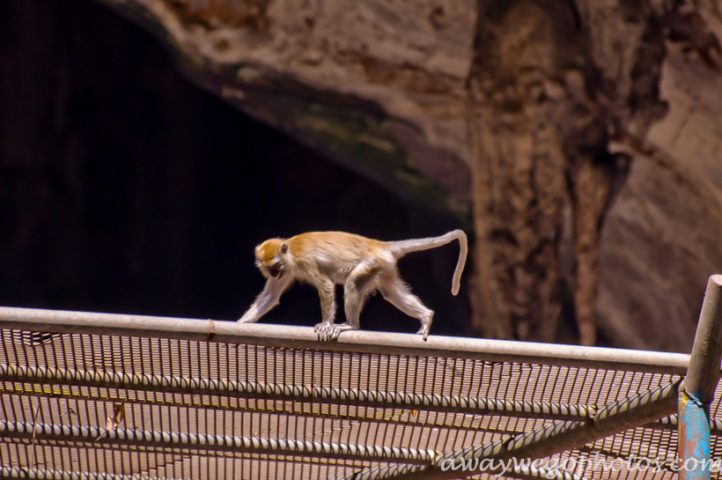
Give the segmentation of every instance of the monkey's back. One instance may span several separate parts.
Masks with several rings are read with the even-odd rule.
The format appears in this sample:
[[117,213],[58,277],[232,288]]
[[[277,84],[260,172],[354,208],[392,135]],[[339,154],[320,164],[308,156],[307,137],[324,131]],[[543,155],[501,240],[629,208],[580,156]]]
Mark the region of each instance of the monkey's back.
[[374,257],[382,258],[387,254],[384,242],[349,233],[331,231],[333,232],[310,232],[301,234],[288,239],[289,250],[297,262],[307,268],[310,267],[336,280],[335,276],[343,277],[362,261]]
[[290,250],[293,255],[297,257],[303,255],[307,252],[320,253],[329,253],[335,256],[349,257],[359,261],[371,254],[375,254],[384,248],[384,242],[349,233],[337,231],[331,231],[329,232],[311,232],[305,233],[292,237],[287,241]]

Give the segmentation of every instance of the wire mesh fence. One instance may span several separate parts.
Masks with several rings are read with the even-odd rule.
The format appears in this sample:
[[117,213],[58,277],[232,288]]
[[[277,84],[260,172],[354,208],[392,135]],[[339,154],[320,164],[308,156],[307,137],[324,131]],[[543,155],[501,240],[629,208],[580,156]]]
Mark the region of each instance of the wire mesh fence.
[[[444,453],[507,440],[565,422],[589,422],[602,408],[678,381],[686,361],[685,355],[618,352],[600,349],[579,349],[576,361],[566,347],[517,345],[519,351],[506,357],[492,351],[502,343],[469,339],[457,350],[441,348],[449,339],[431,337],[427,345],[413,336],[351,332],[332,344],[315,342],[307,329],[255,325],[252,329],[216,322],[212,330],[197,325],[204,321],[178,320],[171,325],[161,318],[125,323],[100,314],[60,317],[55,313],[0,308],[0,477],[32,478],[177,479],[338,479],[388,465],[425,466]],[[575,447],[546,458],[564,466],[552,472],[586,478],[674,478],[677,436],[674,416]],[[551,475],[549,471],[518,468],[503,475],[513,479]],[[722,458],[719,430],[713,425],[712,458]],[[458,472],[458,477],[486,478],[491,472]],[[636,465],[621,461],[631,456],[644,459]],[[718,412],[720,389],[710,410]]]

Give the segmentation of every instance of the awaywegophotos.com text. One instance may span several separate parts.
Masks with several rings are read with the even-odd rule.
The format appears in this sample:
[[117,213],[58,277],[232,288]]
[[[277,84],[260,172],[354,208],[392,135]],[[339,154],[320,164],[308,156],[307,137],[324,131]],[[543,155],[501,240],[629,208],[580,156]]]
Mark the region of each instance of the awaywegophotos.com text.
[[722,472],[722,460],[717,459],[703,461],[693,458],[684,460],[677,458],[670,460],[664,457],[658,458],[638,457],[633,455],[611,459],[602,456],[597,452],[594,456],[579,458],[525,459],[512,458],[507,460],[491,459],[447,459],[441,462],[440,467],[442,471],[484,472],[489,471],[502,476],[507,472],[514,472],[536,470],[545,478],[551,479],[564,472],[574,472],[580,469],[585,470],[610,472],[631,471],[663,471],[679,472],[680,470],[693,471],[707,470],[711,472]]

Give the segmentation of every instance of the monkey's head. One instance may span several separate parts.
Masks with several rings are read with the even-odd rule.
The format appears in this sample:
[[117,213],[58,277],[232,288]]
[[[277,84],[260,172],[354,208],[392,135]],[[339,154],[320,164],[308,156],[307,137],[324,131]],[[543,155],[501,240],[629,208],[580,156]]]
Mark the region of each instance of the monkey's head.
[[265,241],[256,247],[255,251],[256,261],[256,265],[264,276],[267,278],[281,279],[286,268],[286,264],[283,257],[288,251],[288,246],[283,239],[274,238]]

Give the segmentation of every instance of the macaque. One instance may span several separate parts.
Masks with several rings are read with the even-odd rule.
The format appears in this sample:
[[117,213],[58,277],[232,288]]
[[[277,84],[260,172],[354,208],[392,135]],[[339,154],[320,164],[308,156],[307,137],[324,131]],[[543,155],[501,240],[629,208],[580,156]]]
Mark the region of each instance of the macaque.
[[[267,280],[265,287],[256,300],[238,322],[243,323],[254,322],[278,304],[280,296],[295,280],[308,282],[317,288],[321,300],[322,322],[314,327],[320,341],[329,341],[337,339],[341,332],[360,328],[360,312],[368,295],[379,290],[385,299],[405,313],[421,321],[421,326],[417,333],[427,339],[432,322],[434,312],[423,305],[399,276],[397,269],[397,261],[408,253],[436,248],[456,240],[460,242],[460,253],[452,281],[452,294],[457,296],[460,286],[460,278],[465,265],[468,250],[466,234],[460,230],[455,230],[441,236],[430,238],[385,242],[343,232],[313,232],[301,234],[288,239],[273,238],[265,241],[255,248],[256,265]],[[335,284],[344,285],[344,304],[347,322],[340,324],[334,324],[336,311]]]

